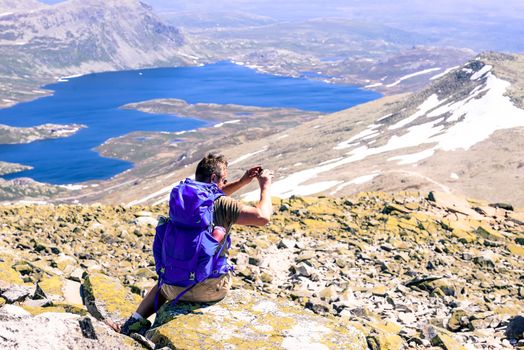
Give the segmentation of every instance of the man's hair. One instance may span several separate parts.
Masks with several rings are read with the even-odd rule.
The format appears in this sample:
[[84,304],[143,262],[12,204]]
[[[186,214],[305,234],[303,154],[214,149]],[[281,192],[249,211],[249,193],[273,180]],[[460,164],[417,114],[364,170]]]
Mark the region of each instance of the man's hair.
[[228,163],[223,155],[217,154],[209,153],[198,163],[195,174],[195,180],[201,182],[209,182],[212,174],[216,174],[220,179],[223,175],[223,171],[228,167]]

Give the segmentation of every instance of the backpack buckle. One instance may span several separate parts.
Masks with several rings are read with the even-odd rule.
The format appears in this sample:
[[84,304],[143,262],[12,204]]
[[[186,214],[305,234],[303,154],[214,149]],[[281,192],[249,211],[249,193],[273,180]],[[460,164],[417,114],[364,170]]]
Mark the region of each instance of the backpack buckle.
[[196,277],[195,272],[191,272],[189,278],[189,280],[193,280],[192,281],[196,279]]

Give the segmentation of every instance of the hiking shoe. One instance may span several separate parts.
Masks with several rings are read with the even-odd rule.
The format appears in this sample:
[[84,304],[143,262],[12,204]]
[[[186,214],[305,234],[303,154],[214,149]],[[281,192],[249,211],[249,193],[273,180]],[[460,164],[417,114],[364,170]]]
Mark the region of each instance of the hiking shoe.
[[139,334],[143,336],[146,332],[151,326],[151,322],[146,319],[138,319],[131,317],[124,323],[124,324],[121,328],[120,333],[128,336],[133,333],[135,333]]

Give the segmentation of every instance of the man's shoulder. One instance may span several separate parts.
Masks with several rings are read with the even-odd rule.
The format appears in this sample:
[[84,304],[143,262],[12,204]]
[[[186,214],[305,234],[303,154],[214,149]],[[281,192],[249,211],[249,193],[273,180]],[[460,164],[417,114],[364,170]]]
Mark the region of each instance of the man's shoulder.
[[234,206],[240,206],[242,205],[240,201],[233,198],[229,196],[224,195],[222,196],[221,196],[214,201],[214,204],[215,208],[219,206],[221,206],[225,207],[233,205]]

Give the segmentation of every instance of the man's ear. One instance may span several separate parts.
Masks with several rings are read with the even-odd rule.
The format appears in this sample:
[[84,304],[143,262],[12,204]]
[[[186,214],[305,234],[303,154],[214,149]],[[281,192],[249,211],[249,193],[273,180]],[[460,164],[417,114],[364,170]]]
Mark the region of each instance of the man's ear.
[[218,176],[217,175],[213,173],[212,175],[211,173],[210,182],[210,183],[214,183],[217,184],[219,179],[218,180]]

